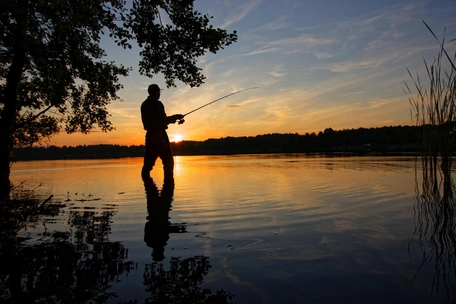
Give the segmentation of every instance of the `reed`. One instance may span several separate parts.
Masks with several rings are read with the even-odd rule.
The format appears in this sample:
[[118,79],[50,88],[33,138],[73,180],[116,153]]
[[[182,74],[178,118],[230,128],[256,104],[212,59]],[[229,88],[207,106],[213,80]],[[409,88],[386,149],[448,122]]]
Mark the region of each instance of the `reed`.
[[419,267],[415,277],[426,262],[434,263],[434,273],[431,293],[439,293],[439,287],[443,287],[449,303],[451,302],[450,281],[452,274],[456,273],[456,254],[454,248],[456,248],[456,205],[455,186],[451,174],[451,170],[455,149],[456,103],[456,69],[455,64],[456,52],[451,58],[446,47],[444,38],[440,41],[429,26],[423,21],[426,27],[439,43],[439,50],[436,57],[430,64],[424,59],[427,77],[424,85],[418,75],[414,76],[407,70],[415,85],[411,88],[405,83],[411,106],[411,112],[419,131],[419,143],[421,147],[422,183],[421,187],[416,173],[415,189],[416,193],[414,209],[415,230],[409,244],[418,243],[422,253],[422,263]]
[[423,22],[432,35],[436,38],[440,46],[437,55],[431,63],[424,61],[427,76],[426,85],[422,83],[418,73],[414,77],[408,68],[407,70],[413,82],[413,87],[411,87],[405,82],[405,91],[409,98],[412,110],[412,115],[415,121],[416,125],[420,127],[419,137],[418,141],[421,147],[422,163],[424,176],[432,179],[437,178],[437,172],[442,172],[444,177],[450,177],[451,166],[453,161],[455,145],[456,101],[455,102],[456,92],[456,53],[451,57],[448,52],[445,43],[445,38],[440,41],[429,26],[423,20]]

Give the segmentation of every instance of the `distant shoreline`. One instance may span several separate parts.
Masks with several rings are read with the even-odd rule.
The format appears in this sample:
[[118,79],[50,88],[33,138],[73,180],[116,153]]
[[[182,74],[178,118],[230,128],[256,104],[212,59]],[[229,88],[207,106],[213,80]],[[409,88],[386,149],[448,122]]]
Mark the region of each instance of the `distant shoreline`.
[[[420,156],[420,154],[416,152],[402,152],[398,151],[390,152],[316,152],[265,152],[243,153],[217,153],[195,154],[180,154],[174,153],[174,156],[224,156],[247,155],[271,155],[275,154],[294,155],[320,156],[335,157],[346,157],[369,156],[389,157],[394,156]],[[60,160],[84,160],[107,159],[136,158],[142,158],[144,154],[137,155],[133,154],[131,155],[116,155],[111,154],[109,155],[83,155],[73,156],[71,155],[63,157],[38,157],[16,158],[15,161],[37,161]]]
[[[280,134],[276,133],[245,137],[228,137],[216,139],[210,139],[203,141],[184,141],[171,143],[175,156],[204,155],[267,154],[282,153],[342,155],[346,156],[363,155],[389,156],[394,155],[417,155],[421,148],[417,145],[420,128],[413,126],[392,126],[390,127],[372,128],[368,129],[364,128],[335,131],[329,127],[322,132],[301,135],[297,133]],[[134,146],[127,146],[102,144],[102,145],[67,146],[59,147],[55,146],[43,147],[26,147],[16,151],[15,161],[34,160],[81,159],[97,159],[135,157],[143,157],[145,150],[144,145]]]

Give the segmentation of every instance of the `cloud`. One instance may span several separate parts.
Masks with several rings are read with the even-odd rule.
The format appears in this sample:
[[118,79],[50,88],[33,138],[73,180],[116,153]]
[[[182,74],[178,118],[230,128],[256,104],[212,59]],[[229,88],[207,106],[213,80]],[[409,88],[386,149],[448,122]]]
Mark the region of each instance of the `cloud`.
[[330,68],[331,71],[335,72],[346,73],[358,70],[365,69],[373,69],[377,68],[381,65],[389,60],[389,59],[390,58],[387,57],[383,58],[375,58],[364,60],[356,60],[341,62],[333,64]]
[[288,20],[288,16],[286,15],[282,15],[277,19],[256,29],[253,31],[270,30],[277,30],[289,27],[291,26],[291,23],[289,22],[285,22]]
[[338,24],[333,34],[342,38],[346,36],[345,46],[351,49],[356,48],[361,51],[370,51],[378,48],[383,49],[393,44],[398,46],[402,43],[406,43],[406,38],[401,41],[397,38],[402,38],[408,34],[411,30],[415,30],[419,23],[419,17],[420,13],[427,3],[420,0],[412,3],[399,4],[367,14],[362,15],[345,21]]
[[323,59],[327,59],[333,57],[333,55],[329,53],[325,52],[319,52],[313,55],[319,60]]
[[277,78],[282,78],[286,75],[283,71],[283,67],[280,65],[276,65],[273,70],[274,71],[269,72],[269,76],[270,75]]
[[267,47],[280,47],[283,49],[297,48],[300,50],[308,50],[314,47],[329,44],[336,42],[336,39],[319,38],[315,38],[308,35],[299,35],[301,36],[291,37],[262,43]]
[[241,6],[240,10],[236,11],[235,13],[231,15],[226,18],[224,23],[219,27],[222,28],[226,28],[231,25],[244,19],[249,13],[251,11],[258,5],[263,1],[261,0],[250,0],[252,1],[247,1],[247,3],[242,6]]
[[[326,105],[322,103],[309,108],[305,111],[299,110],[292,111],[283,127],[296,132],[317,132],[329,127],[335,129],[368,127],[376,127],[388,125],[408,124],[409,122],[406,116],[398,113],[408,113],[409,109],[409,104],[405,96],[400,97],[386,98],[379,97],[360,102]],[[276,129],[282,128],[276,125]],[[346,119],[349,117],[353,119]]]
[[265,53],[274,52],[278,50],[278,48],[263,48],[247,53],[234,56],[231,56],[231,58],[236,57],[247,56],[251,56]]
[[[246,53],[242,53],[230,56],[227,56],[215,61],[212,61],[204,66],[203,69],[204,73],[207,78],[210,78],[210,76],[214,69],[216,69],[217,65],[219,65],[223,63],[232,59],[258,55],[263,54],[276,52],[280,49],[276,48],[262,48]],[[225,72],[222,74],[227,75],[234,72],[234,70],[230,70],[230,71]]]
[[130,108],[121,108],[117,107],[115,108],[109,109],[109,111],[116,120],[120,118],[125,119],[138,119],[140,109],[138,108],[140,107]]
[[339,20],[322,24],[311,25],[306,27],[296,27],[295,30],[305,34],[296,37],[273,41],[264,44],[270,47],[272,46],[283,45],[287,47],[287,54],[296,53],[304,51],[313,51],[316,58],[321,59],[326,59],[338,57],[344,58],[349,57],[353,57],[356,53],[363,57],[373,52],[380,54],[383,52],[388,52],[393,48],[397,48],[409,44],[411,40],[422,44],[422,37],[418,34],[425,30],[420,21],[423,15],[427,2],[421,1],[416,1],[412,3],[402,3],[366,13],[349,19]]
[[268,72],[267,75],[271,76],[265,79],[261,82],[261,85],[266,87],[277,83],[282,79],[286,77],[286,73],[284,71],[283,66],[279,65],[275,65],[272,71]]

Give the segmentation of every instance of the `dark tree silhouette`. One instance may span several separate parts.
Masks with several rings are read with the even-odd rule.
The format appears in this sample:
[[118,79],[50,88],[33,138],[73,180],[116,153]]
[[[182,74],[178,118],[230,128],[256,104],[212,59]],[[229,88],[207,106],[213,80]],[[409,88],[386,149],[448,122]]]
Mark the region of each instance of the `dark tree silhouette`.
[[[390,127],[335,130],[328,128],[323,132],[300,135],[296,133],[284,134],[267,134],[248,137],[228,137],[216,139],[210,139],[203,141],[183,141],[172,144],[174,154],[179,155],[223,154],[284,153],[340,152],[355,153],[376,152],[380,153],[389,152],[406,152],[419,151],[418,140],[421,128],[414,126],[392,126]],[[143,145],[137,146],[103,145],[91,145],[93,146],[61,147],[52,146],[48,147],[26,147],[17,154],[17,160],[102,158],[131,157],[143,156],[145,149]]]
[[[10,191],[10,163],[14,149],[34,144],[59,132],[62,125],[67,133],[77,132],[88,133],[96,126],[103,131],[113,130],[107,109],[109,103],[119,99],[117,93],[122,86],[118,78],[128,75],[129,68],[105,60],[106,52],[100,46],[101,37],[110,37],[122,49],[129,49],[134,42],[140,49],[139,73],[150,77],[162,73],[168,86],[174,86],[177,79],[191,86],[200,86],[205,78],[196,64],[197,58],[208,52],[214,53],[237,40],[236,32],[230,33],[210,25],[210,17],[194,10],[192,0],[163,1],[159,0],[133,0],[131,4],[121,0],[38,1],[26,0],[0,0],[0,33],[2,37],[0,41],[0,202],[8,200]],[[168,23],[162,24],[162,15],[166,15]]]

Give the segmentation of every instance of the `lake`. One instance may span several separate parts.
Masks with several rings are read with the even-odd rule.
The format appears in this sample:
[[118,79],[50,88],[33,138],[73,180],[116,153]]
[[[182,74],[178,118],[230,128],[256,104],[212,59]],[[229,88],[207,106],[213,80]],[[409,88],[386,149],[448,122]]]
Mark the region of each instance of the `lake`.
[[25,239],[12,249],[4,244],[0,269],[0,285],[4,299],[41,299],[45,302],[142,303],[148,302],[167,303],[450,303],[456,299],[455,234],[453,199],[446,200],[445,209],[426,194],[426,179],[422,178],[420,163],[410,156],[354,156],[350,157],[295,154],[268,154],[264,155],[202,156],[175,156],[175,187],[163,186],[163,171],[159,160],[151,174],[152,179],[143,181],[140,176],[142,158],[16,162],[12,167],[11,180],[23,190],[35,189],[32,193],[44,199],[54,194],[53,201],[66,204],[61,213],[30,220],[17,234]]

